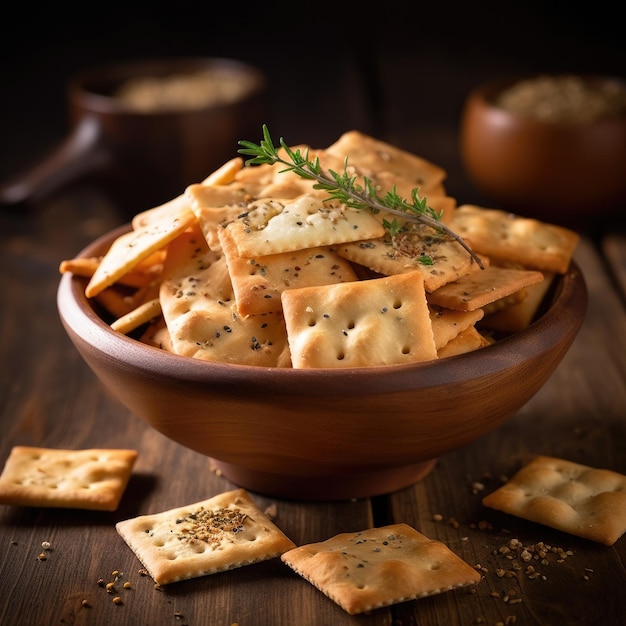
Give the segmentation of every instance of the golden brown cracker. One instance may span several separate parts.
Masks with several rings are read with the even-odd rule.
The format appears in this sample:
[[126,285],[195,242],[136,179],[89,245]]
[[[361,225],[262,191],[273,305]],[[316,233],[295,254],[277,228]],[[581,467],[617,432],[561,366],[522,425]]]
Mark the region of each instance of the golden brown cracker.
[[186,201],[180,201],[172,204],[171,208],[158,220],[140,228],[123,234],[114,241],[91,278],[86,288],[86,297],[93,297],[107,287],[115,283],[125,274],[131,270],[140,262],[156,251],[162,248],[181,233],[196,220]]
[[438,350],[438,358],[445,358],[467,353],[491,344],[474,326],[470,326],[462,331]]
[[161,315],[161,307],[159,298],[157,297],[143,303],[131,311],[113,321],[111,324],[112,329],[123,334],[128,334],[142,326],[152,321]]
[[506,483],[481,500],[485,506],[574,535],[607,545],[613,545],[626,531],[626,476],[607,469],[598,469],[578,463],[558,458],[539,455],[524,466]]
[[468,204],[457,207],[449,224],[451,229],[468,241],[475,252],[497,259],[520,263],[526,268],[549,272],[565,273],[569,266],[572,256],[580,238],[576,232],[564,227],[517,215],[500,210],[485,208]]
[[400,195],[410,199],[412,190],[416,188],[420,190],[420,197],[428,196],[432,189],[441,194],[443,181],[446,177],[446,171],[441,167],[421,157],[358,131],[352,130],[343,134],[332,144],[320,153],[320,161],[325,168],[329,169],[328,156],[333,157],[334,161],[330,163],[336,171],[343,171],[343,162],[347,158],[348,166],[354,169],[358,175],[368,177],[384,190],[391,190],[395,185]]
[[536,283],[540,283],[543,279],[543,275],[540,271],[511,269],[494,266],[490,266],[482,270],[471,273],[441,287],[429,294],[428,298],[429,304],[457,310],[469,311],[478,309]]
[[350,263],[338,255],[328,247],[319,247],[253,258],[241,258],[227,228],[219,228],[218,234],[227,265],[234,293],[238,313],[244,316],[283,311],[280,295],[285,289],[336,283],[358,280]]
[[[426,291],[431,292],[446,284],[475,271],[478,267],[464,248],[455,241],[436,234],[428,227],[419,226],[409,228],[407,232],[393,237],[387,236],[370,240],[336,245],[338,254],[354,263],[362,265],[374,271],[387,276],[417,271],[422,275]],[[430,262],[423,263],[426,257]]]
[[437,358],[436,349],[421,274],[415,272],[391,277],[321,286],[286,290],[281,294],[293,368],[321,367],[360,367],[423,361]]
[[244,489],[235,489],[199,502],[153,514],[144,515],[118,522],[116,526],[117,531],[132,550],[156,583],[163,585],[233,569],[274,558],[295,547],[294,543],[283,533],[255,503]]
[[282,313],[259,315],[248,318],[239,314],[236,308],[232,286],[225,259],[221,253],[209,249],[199,227],[186,232],[169,245],[159,296],[164,319],[168,329],[173,351],[178,354],[204,360],[252,365],[285,367],[290,365],[286,331]]
[[555,273],[544,273],[544,278],[541,282],[531,285],[524,289],[526,295],[523,299],[511,302],[505,306],[493,311],[486,309],[482,325],[493,330],[508,333],[516,333],[528,327],[534,319],[555,277]]
[[240,256],[249,258],[347,242],[380,237],[385,233],[382,222],[368,210],[352,209],[336,202],[326,203],[313,194],[305,194],[296,198],[286,199],[262,199],[251,202],[248,206],[247,211],[239,216],[227,226],[236,245]]
[[87,449],[79,450],[46,448],[30,446],[14,446],[11,451],[0,477],[0,504],[34,507],[52,507],[112,511],[116,510],[129,480],[138,453],[131,449]]
[[281,557],[282,561],[351,615],[365,613],[379,608],[446,592],[458,588],[477,584],[481,578],[479,573],[444,544],[431,539],[404,523],[400,523],[356,532],[338,534],[324,541],[303,545],[284,552]]
[[429,309],[435,345],[438,351],[461,333],[474,325],[483,318],[483,309],[476,309],[472,311],[462,311],[431,305]]

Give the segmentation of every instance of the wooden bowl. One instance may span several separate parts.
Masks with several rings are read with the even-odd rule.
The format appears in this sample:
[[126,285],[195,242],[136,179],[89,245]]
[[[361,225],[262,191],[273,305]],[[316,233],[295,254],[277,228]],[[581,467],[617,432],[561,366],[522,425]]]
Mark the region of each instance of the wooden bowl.
[[[611,214],[626,207],[626,114],[593,121],[546,121],[508,110],[496,104],[497,97],[506,89],[528,77],[512,77],[477,86],[468,96],[462,114],[460,128],[460,155],[469,179],[492,203],[493,207],[552,222],[577,225],[589,216],[596,219],[601,214]],[[626,89],[626,84],[616,78],[602,77],[584,77],[591,84],[612,83]]]
[[[105,387],[131,411],[167,437],[210,458],[227,479],[247,489],[273,496],[303,500],[335,500],[374,496],[409,486],[429,473],[438,457],[458,449],[496,428],[517,411],[541,388],[564,356],[582,324],[587,304],[587,290],[579,268],[575,264],[556,282],[541,317],[526,330],[475,352],[425,363],[355,369],[282,369],[215,363],[174,355],[111,330],[84,295],[86,280],[64,273],[58,287],[58,309],[63,325],[75,347]],[[80,253],[87,258],[104,253],[114,239],[129,228],[123,227],[103,236]]]

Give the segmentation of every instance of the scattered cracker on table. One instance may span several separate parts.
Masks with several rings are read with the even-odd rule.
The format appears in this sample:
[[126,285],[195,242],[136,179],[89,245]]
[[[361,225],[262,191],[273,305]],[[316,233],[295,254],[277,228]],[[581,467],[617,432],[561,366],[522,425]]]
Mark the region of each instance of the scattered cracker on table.
[[88,449],[78,450],[58,449],[24,446],[14,446],[0,475],[0,504],[36,507],[54,507],[112,511],[116,510],[127,485],[138,453],[130,449]]
[[351,533],[339,534],[327,540],[298,547],[283,553],[281,560],[351,615],[363,613],[386,606],[442,593],[453,589],[478,583],[481,578],[479,573],[444,544],[425,536],[406,524],[400,523]]
[[277,557],[296,546],[257,506],[245,489],[236,489],[199,502],[150,515],[144,515],[116,523],[116,530],[133,551],[155,582],[162,585],[221,572]]
[[537,456],[520,470],[506,483],[484,498],[482,502],[485,506],[574,535],[610,546],[616,542],[626,530],[626,476],[610,470],[593,468],[582,464],[547,456]]

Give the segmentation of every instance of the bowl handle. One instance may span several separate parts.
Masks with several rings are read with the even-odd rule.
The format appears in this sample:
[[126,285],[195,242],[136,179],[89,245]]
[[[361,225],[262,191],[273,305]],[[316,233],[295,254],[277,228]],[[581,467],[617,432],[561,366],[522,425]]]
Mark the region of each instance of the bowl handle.
[[110,162],[109,152],[102,140],[101,121],[95,115],[86,115],[81,117],[69,135],[44,159],[29,170],[0,186],[0,205],[4,208],[29,207],[38,200],[74,181],[103,167]]

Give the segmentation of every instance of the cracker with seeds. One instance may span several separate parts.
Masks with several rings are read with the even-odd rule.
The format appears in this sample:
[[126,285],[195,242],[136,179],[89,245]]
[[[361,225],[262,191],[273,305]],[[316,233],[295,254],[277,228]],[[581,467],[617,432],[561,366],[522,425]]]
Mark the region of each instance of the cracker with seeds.
[[608,469],[598,469],[563,459],[539,455],[523,467],[506,483],[481,500],[485,506],[574,535],[610,546],[614,544],[626,530],[626,476]]
[[527,218],[496,209],[488,209],[472,205],[462,205],[457,208],[449,225],[456,233],[468,241],[475,252],[497,259],[521,264],[526,268],[563,274],[567,271],[574,251],[581,237],[577,233],[564,227],[543,222],[536,219]]
[[47,448],[27,446],[14,446],[11,451],[0,476],[0,504],[33,507],[49,507],[112,511],[116,510],[130,478],[138,453],[131,449],[87,449],[79,450]]
[[240,256],[249,258],[347,242],[382,237],[385,231],[381,221],[369,211],[350,208],[337,202],[325,202],[318,196],[311,194],[305,194],[295,198],[285,199],[267,198],[253,201],[248,205],[247,210],[227,225]]
[[280,294],[286,289],[353,281],[358,279],[350,263],[338,255],[328,246],[299,250],[252,258],[241,257],[228,229],[220,227],[218,234],[232,284],[238,313],[244,316],[283,311]]
[[[138,288],[148,285],[159,277],[161,271],[164,258],[163,250],[159,250],[140,262],[136,264],[134,268],[119,278],[117,282],[119,285]],[[59,270],[60,274],[69,273],[87,278],[91,278],[97,269],[101,261],[101,257],[78,257],[70,259],[62,260],[59,265]]]
[[[322,166],[329,170],[329,165],[334,165],[333,170],[341,172],[346,158],[348,162],[348,167],[353,169],[358,176],[368,176],[374,185],[389,191],[395,186],[400,196],[410,199],[412,190],[417,187],[421,197],[432,195],[444,195],[443,182],[446,177],[446,171],[439,166],[421,157],[358,131],[352,130],[341,135],[338,140],[326,148],[319,156]],[[329,163],[329,157],[333,157],[335,161]]]
[[472,311],[509,296],[527,287],[541,282],[545,276],[540,272],[532,270],[522,270],[499,267],[490,265],[483,270],[474,272],[441,287],[429,294],[428,298],[429,304],[464,311]]
[[471,311],[462,311],[430,305],[429,310],[432,328],[436,349],[440,350],[453,339],[468,328],[472,327],[483,318],[483,310],[479,308]]
[[[158,222],[169,214],[175,205],[186,203],[188,201],[182,193],[181,195],[163,204],[143,211],[134,215],[131,222],[133,229],[137,230]],[[239,157],[235,157],[225,163],[216,170],[207,176],[199,185],[203,186],[224,185],[228,185],[234,180],[236,175],[243,167],[243,159]]]
[[285,290],[281,296],[293,368],[312,368],[362,367],[425,361],[438,358],[421,273],[415,272],[389,277],[330,285]]
[[144,515],[118,522],[115,529],[132,550],[156,583],[163,585],[226,571],[274,558],[295,547],[294,543],[283,533],[255,503],[244,489],[236,489],[199,502],[149,515]]
[[87,297],[93,297],[109,286],[116,282],[139,263],[174,239],[195,221],[195,216],[184,199],[179,201],[173,201],[166,214],[159,220],[137,229],[124,234],[117,238],[102,259],[90,280],[85,291]]
[[544,279],[540,282],[530,286],[524,289],[525,295],[523,299],[514,301],[493,311],[485,308],[484,326],[490,329],[506,333],[516,333],[527,328],[534,319],[555,277],[554,273],[544,273]]
[[261,314],[246,318],[237,311],[232,286],[225,259],[221,253],[209,249],[198,226],[184,233],[169,245],[159,294],[160,304],[167,327],[173,351],[181,355],[211,361],[263,366],[288,367],[291,363],[282,311],[272,314]]
[[[336,245],[338,254],[354,263],[364,266],[374,271],[387,276],[417,271],[421,273],[426,291],[431,292],[442,286],[478,269],[471,257],[459,243],[448,238],[437,235],[429,227],[409,225],[407,231],[391,238],[386,236],[370,240]],[[432,262],[427,264],[422,263],[423,257],[429,257]]]
[[444,544],[431,539],[404,523],[400,523],[356,532],[339,534],[327,540],[300,546],[285,552],[281,557],[282,561],[351,615],[369,612],[379,608],[446,592],[458,588],[477,584],[481,578],[479,573]]

